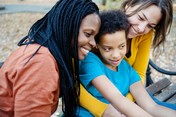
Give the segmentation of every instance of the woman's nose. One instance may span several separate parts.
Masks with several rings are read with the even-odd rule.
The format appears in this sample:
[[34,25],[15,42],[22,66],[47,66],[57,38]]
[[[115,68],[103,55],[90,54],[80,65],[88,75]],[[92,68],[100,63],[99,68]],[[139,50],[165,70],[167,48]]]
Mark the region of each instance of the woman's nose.
[[91,46],[94,47],[96,46],[96,43],[94,38],[92,38],[89,43],[90,43]]
[[146,26],[147,28],[147,23],[142,22],[142,24],[141,22],[138,26],[138,30],[136,30],[140,33],[141,33],[145,32]]

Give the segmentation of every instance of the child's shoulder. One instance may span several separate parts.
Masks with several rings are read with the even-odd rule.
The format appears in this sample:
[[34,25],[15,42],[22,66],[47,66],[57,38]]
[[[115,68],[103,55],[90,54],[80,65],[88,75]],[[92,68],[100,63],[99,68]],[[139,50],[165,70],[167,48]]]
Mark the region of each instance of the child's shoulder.
[[85,59],[95,59],[99,60],[99,57],[95,54],[93,52],[89,52],[87,56],[86,55]]
[[130,64],[124,59],[123,59],[120,64],[121,65],[130,67]]
[[86,56],[84,60],[80,61],[83,63],[86,62],[87,63],[88,62],[93,63],[104,64],[99,57],[100,56],[98,56],[94,53],[93,52],[89,52],[87,56]]
[[124,59],[123,59],[120,64],[119,66],[120,68],[128,70],[133,69],[133,67]]

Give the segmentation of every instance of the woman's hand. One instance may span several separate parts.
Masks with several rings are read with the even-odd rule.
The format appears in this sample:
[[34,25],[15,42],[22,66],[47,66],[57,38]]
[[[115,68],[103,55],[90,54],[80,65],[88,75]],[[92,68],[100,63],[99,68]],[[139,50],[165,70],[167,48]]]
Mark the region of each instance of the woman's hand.
[[117,111],[110,103],[104,112],[102,116],[103,117],[126,117],[126,116],[118,111]]

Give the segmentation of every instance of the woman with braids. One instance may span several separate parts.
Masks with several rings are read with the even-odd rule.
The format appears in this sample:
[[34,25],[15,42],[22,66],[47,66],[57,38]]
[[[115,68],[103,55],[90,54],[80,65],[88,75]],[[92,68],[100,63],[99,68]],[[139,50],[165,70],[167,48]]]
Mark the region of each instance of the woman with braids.
[[59,97],[62,97],[64,115],[67,117],[75,117],[77,107],[79,103],[79,74],[78,76],[79,68],[79,60],[83,60],[89,51],[95,46],[95,42],[94,37],[98,33],[101,22],[99,16],[99,10],[96,4],[90,0],[59,0],[53,7],[46,15],[35,23],[33,25],[30,29],[28,35],[19,42],[20,47],[11,54],[7,59],[3,65],[0,71],[0,117],[50,117],[55,111],[57,107]]
[[[169,32],[172,24],[173,14],[172,4],[172,0],[124,0],[123,4],[122,2],[121,10],[128,16],[128,20],[130,24],[129,31],[127,35],[127,53],[125,57],[124,57],[127,62],[136,70],[139,75],[144,86],[145,86],[146,77],[145,76],[148,64],[150,52],[151,44],[154,48],[154,52],[157,52],[158,47],[162,46],[166,40],[166,36]],[[85,92],[83,93],[81,88],[80,104],[89,111],[96,116],[104,116],[108,114],[108,117],[112,116],[116,116],[115,109],[110,105],[103,104],[91,96],[91,95],[88,97]],[[160,105],[176,110],[176,105],[164,102],[159,101],[154,99],[155,102]],[[129,92],[126,97],[134,102],[133,97]]]

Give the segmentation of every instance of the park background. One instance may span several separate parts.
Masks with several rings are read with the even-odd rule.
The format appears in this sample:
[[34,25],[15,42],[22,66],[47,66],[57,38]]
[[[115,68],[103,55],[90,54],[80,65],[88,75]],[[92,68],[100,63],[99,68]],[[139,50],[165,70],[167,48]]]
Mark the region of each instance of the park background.
[[[35,21],[36,21],[46,14],[46,12],[50,10],[50,8],[58,1],[56,0],[0,0],[0,61],[4,61],[8,57],[11,52],[17,48],[17,44],[19,40],[25,36],[27,34],[29,29]],[[160,54],[160,55],[156,57],[152,55],[152,50],[151,53],[150,57],[154,62],[155,64],[162,68],[166,70],[172,71],[176,71],[176,21],[176,17],[175,13],[176,9],[176,0],[173,0],[174,5],[173,3],[174,14],[173,23],[170,34],[167,36],[167,40],[164,46],[165,47],[160,49],[164,50]],[[120,5],[123,0],[92,0],[98,5],[101,10],[111,9],[115,9],[120,7]],[[176,76],[172,76],[161,74],[156,71],[152,68],[152,75],[151,73],[152,78],[155,82],[165,77],[171,80],[171,82],[176,83]]]

